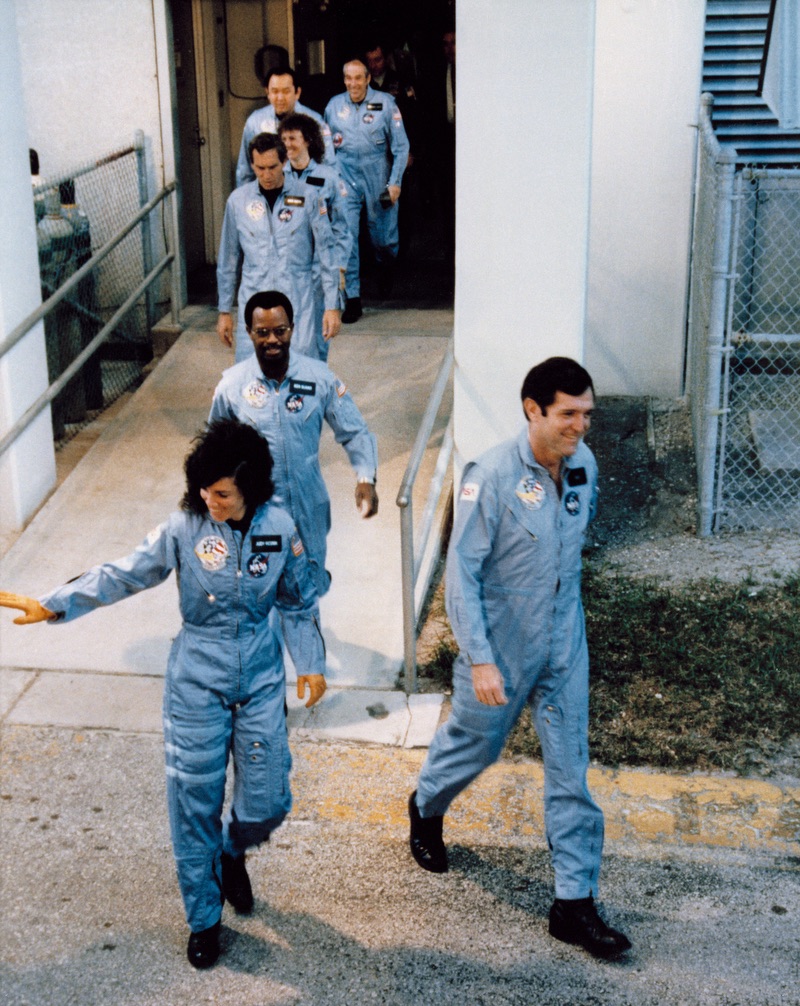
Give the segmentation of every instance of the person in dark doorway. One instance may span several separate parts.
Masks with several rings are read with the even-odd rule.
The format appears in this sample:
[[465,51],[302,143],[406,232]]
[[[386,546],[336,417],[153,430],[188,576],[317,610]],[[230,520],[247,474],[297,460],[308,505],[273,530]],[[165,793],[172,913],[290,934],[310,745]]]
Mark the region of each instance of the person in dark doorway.
[[364,63],[354,59],[344,65],[345,92],[334,97],[327,105],[324,116],[332,132],[337,167],[350,189],[347,207],[349,230],[355,235],[346,276],[346,302],[342,320],[346,323],[355,322],[362,315],[358,234],[362,206],[366,212],[368,230],[378,269],[378,285],[381,296],[388,296],[392,286],[394,267],[399,248],[398,209],[402,180],[409,156],[409,143],[403,124],[402,115],[391,95],[370,88],[370,75]]
[[549,931],[556,939],[579,945],[600,957],[614,957],[631,947],[627,937],[606,925],[595,906],[603,842],[603,814],[588,792],[588,654],[581,597],[581,552],[586,529],[596,507],[597,469],[593,454],[583,442],[594,406],[593,383],[587,371],[573,360],[554,356],[530,370],[520,391],[526,426],[517,437],[490,450],[465,467],[446,564],[446,608],[460,651],[454,667],[453,712],[434,738],[409,803],[411,852],[418,864],[431,872],[446,872],[449,863],[443,839],[443,816],[454,798],[498,757],[524,706],[528,705],[542,745],[545,776],[545,824],[555,875],[555,900],[550,910]]
[[[311,193],[297,194],[286,189],[284,170],[287,158],[286,147],[277,135],[262,132],[250,143],[250,158],[258,180],[242,185],[229,195],[223,220],[217,266],[218,310],[217,333],[223,344],[230,347],[234,342],[237,362],[252,354],[252,346],[244,324],[244,305],[250,296],[263,288],[275,288],[284,291],[295,306],[295,325],[298,348],[302,351],[315,351],[320,339],[327,341],[338,333],[341,323],[340,273],[336,253],[336,240],[324,201]],[[240,264],[241,280],[238,292],[238,316],[235,334],[232,312]],[[324,301],[321,333],[316,330],[320,285]]]
[[[221,912],[226,898],[241,915],[253,910],[253,894],[245,863],[245,850],[265,841],[291,810],[290,764],[285,711],[285,677],[282,649],[269,622],[273,607],[280,613],[284,638],[300,675],[296,684],[299,698],[309,691],[308,706],[318,702],[325,690],[325,652],[319,625],[318,598],[302,542],[288,513],[272,502],[272,460],[268,445],[252,427],[230,420],[213,423],[197,439],[185,463],[186,491],[180,506],[129,557],[97,566],[37,600],[0,591],[0,605],[24,611],[15,623],[66,622],[163,582],[172,571],[176,572],[183,625],[171,648],[164,686],[164,734],[170,827],[180,887],[191,932],[186,954],[196,968],[211,967],[218,959]],[[234,787],[231,809],[222,817],[228,756],[234,760]]]
[[264,84],[265,91],[269,104],[251,113],[245,122],[236,169],[236,187],[256,178],[249,157],[249,145],[258,133],[278,133],[280,124],[286,116],[296,113],[308,115],[317,122],[321,130],[324,146],[324,155],[322,159],[333,165],[335,156],[329,127],[320,114],[299,102],[302,89],[297,82],[297,77],[293,69],[287,66],[273,68],[268,72]]
[[355,503],[362,517],[369,518],[378,512],[376,440],[345,386],[324,363],[291,350],[293,307],[287,296],[277,291],[262,291],[251,297],[244,309],[245,323],[256,353],[225,372],[215,391],[209,419],[235,418],[254,426],[268,440],[275,463],[272,474],[275,485],[275,498],[293,515],[306,550],[319,595],[327,593],[331,578],[325,567],[327,534],[331,527],[330,501],[319,463],[319,447],[324,419],[332,429],[336,441],[344,447],[356,476]]

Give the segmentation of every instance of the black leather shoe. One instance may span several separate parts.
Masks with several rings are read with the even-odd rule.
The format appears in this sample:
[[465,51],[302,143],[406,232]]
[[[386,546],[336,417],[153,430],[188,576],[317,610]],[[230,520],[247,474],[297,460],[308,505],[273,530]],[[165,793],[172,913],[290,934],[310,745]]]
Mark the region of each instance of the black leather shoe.
[[550,909],[549,922],[550,935],[563,942],[581,946],[594,956],[608,959],[619,955],[631,948],[631,943],[624,934],[608,926],[598,914],[592,896],[583,899],[571,900],[556,899]]
[[219,941],[220,924],[219,920],[216,924],[202,931],[191,933],[188,941],[187,956],[189,961],[195,968],[202,969],[209,968],[215,964],[220,954]]
[[416,791],[409,796],[408,807],[410,822],[410,849],[415,860],[423,869],[436,873],[443,873],[448,871],[448,862],[447,851],[442,838],[443,816],[435,816],[427,818],[421,818],[416,802]]
[[347,324],[356,322],[363,315],[361,300],[360,296],[355,298],[347,298],[344,311],[341,318],[342,323]]
[[221,867],[223,892],[227,901],[231,904],[238,914],[246,915],[252,913],[254,902],[251,885],[245,866],[245,854],[236,858],[223,852],[221,856]]

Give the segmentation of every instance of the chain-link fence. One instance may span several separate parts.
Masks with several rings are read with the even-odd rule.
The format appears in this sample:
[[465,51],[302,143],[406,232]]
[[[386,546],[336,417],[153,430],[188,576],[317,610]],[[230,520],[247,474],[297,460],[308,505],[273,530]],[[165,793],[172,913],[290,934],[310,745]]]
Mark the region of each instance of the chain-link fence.
[[[119,235],[147,202],[147,186],[143,143],[138,138],[134,145],[40,182],[33,189],[37,223],[42,299],[46,301],[101,249]],[[149,216],[136,226],[44,317],[49,382],[55,382],[94,339],[152,268],[152,237]],[[150,329],[155,320],[155,295],[151,288],[115,325],[110,334],[50,403],[55,441],[62,444],[140,379],[144,367],[152,357]]]
[[781,528],[800,529],[800,170],[783,170],[737,165],[735,151],[718,146],[709,123],[710,101],[705,95],[701,123],[693,242],[689,334],[689,374],[698,476],[698,533],[703,535],[722,530]]

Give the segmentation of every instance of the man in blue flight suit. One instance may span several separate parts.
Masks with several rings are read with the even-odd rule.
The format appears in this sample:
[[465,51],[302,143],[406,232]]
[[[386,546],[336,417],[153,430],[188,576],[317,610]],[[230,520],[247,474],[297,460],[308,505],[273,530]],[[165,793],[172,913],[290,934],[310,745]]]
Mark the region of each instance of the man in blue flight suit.
[[590,374],[573,360],[555,356],[534,367],[524,379],[521,395],[527,426],[516,438],[499,445],[465,467],[446,566],[446,608],[460,651],[454,667],[453,713],[436,734],[409,804],[411,852],[420,866],[432,872],[446,872],[449,863],[442,837],[443,815],[457,794],[499,757],[507,737],[527,703],[541,742],[545,774],[545,824],[555,875],[556,898],[550,911],[549,932],[557,939],[582,946],[597,957],[614,957],[631,947],[627,937],[604,924],[595,907],[604,831],[602,813],[588,792],[588,654],[580,590],[582,549],[586,528],[596,509],[597,464],[584,442],[595,400]]
[[293,304],[279,291],[265,291],[252,296],[245,307],[245,322],[256,354],[226,370],[214,393],[209,419],[235,418],[256,428],[269,444],[273,459],[274,500],[292,514],[304,545],[318,593],[323,596],[330,586],[330,576],[325,567],[327,533],[331,526],[330,501],[319,463],[319,445],[323,420],[329,424],[337,441],[345,448],[356,475],[355,504],[365,519],[377,513],[378,499],[376,491],[377,455],[376,440],[344,385],[323,362],[291,351]]
[[249,145],[258,133],[278,133],[280,124],[286,116],[296,113],[308,115],[319,124],[322,134],[324,146],[324,161],[333,165],[335,157],[330,128],[319,113],[299,103],[301,89],[297,84],[296,74],[292,68],[286,66],[272,68],[267,74],[264,84],[268,105],[251,113],[245,123],[236,170],[236,187],[256,178],[250,162]]
[[[243,315],[244,304],[257,291],[270,288],[283,291],[294,305],[297,340],[301,346],[315,346],[320,336],[327,341],[337,335],[341,322],[340,299],[340,273],[336,253],[336,242],[325,201],[308,193],[294,195],[285,189],[284,167],[287,157],[286,148],[278,136],[263,132],[250,143],[251,161],[257,179],[238,188],[229,196],[223,221],[217,267],[218,311],[217,333],[223,344],[230,347],[234,340],[232,309],[235,294],[238,268],[241,263],[241,282],[238,293],[238,322],[235,334],[237,363],[252,354],[252,345],[246,333]],[[321,333],[317,333],[317,288],[321,283],[324,302]],[[319,265],[320,281],[315,280],[315,260]]]
[[[362,206],[366,209],[368,229],[378,268],[379,290],[383,297],[390,293],[394,264],[399,250],[398,207],[403,174],[406,168],[410,149],[401,114],[393,97],[369,87],[370,75],[363,62],[355,60],[344,65],[345,92],[330,100],[323,115],[331,130],[338,169],[351,190],[346,204],[350,231],[357,237]],[[360,294],[359,251],[357,238],[353,243],[346,276],[346,303],[342,321],[349,323],[357,321],[362,312]]]

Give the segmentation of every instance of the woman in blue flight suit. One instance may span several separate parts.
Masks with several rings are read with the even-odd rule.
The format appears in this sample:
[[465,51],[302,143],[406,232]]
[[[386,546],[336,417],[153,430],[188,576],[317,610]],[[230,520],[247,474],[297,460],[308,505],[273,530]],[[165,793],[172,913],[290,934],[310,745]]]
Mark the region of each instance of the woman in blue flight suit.
[[[132,554],[116,562],[101,564],[38,600],[0,591],[0,605],[24,611],[15,623],[64,622],[163,582],[174,569],[178,578],[182,627],[173,644],[168,663],[163,704],[168,807],[177,872],[191,933],[187,952],[190,962],[197,968],[212,966],[218,958],[220,919],[225,897],[242,914],[252,910],[253,899],[244,859],[245,850],[266,840],[291,809],[283,654],[268,620],[274,605],[282,615],[284,636],[296,666],[306,671],[298,677],[298,697],[309,687],[311,706],[325,691],[323,642],[319,627],[318,600],[304,550],[291,517],[272,502],[271,459],[268,445],[253,428],[230,419],[212,423],[197,440],[185,463],[187,487],[179,511],[172,513]],[[228,754],[233,753],[234,787],[231,809],[222,817]]]

